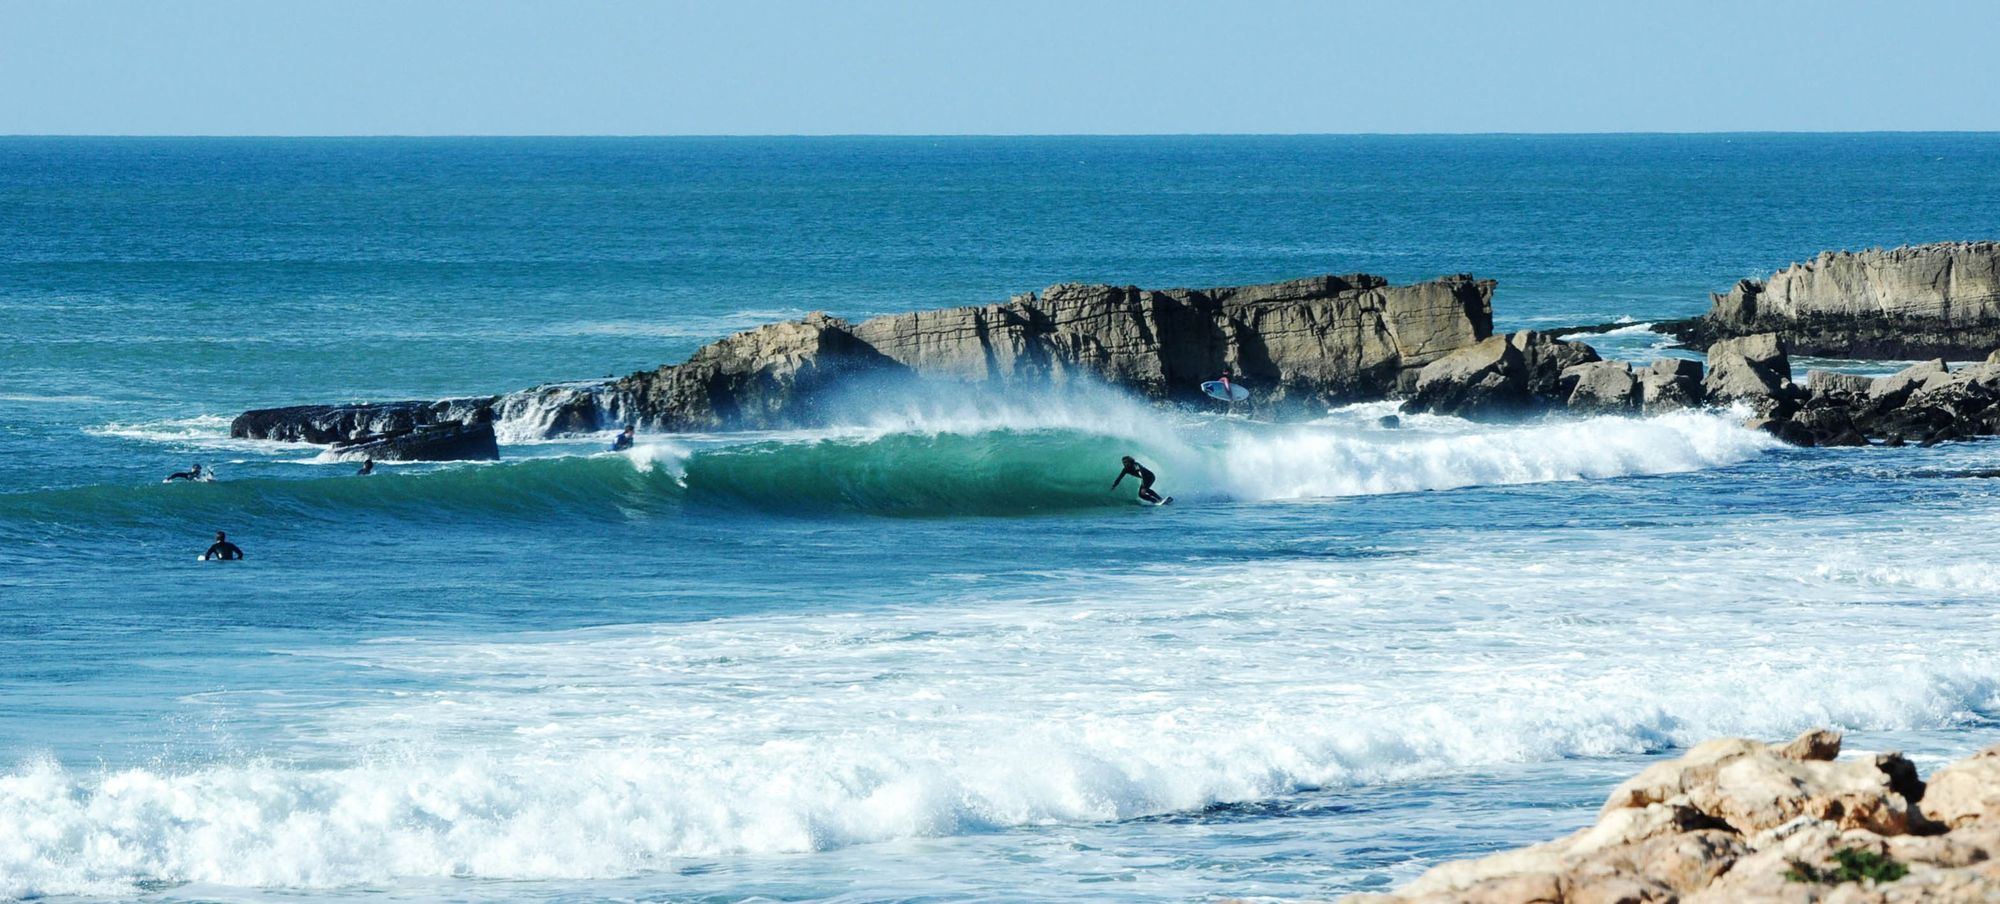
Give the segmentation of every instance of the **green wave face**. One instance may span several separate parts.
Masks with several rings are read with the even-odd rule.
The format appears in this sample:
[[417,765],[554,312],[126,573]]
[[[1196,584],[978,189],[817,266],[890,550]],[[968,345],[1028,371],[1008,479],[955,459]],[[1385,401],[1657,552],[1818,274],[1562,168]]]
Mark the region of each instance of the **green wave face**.
[[877,438],[758,442],[675,455],[591,455],[413,468],[386,467],[370,478],[353,477],[351,463],[305,468],[311,477],[257,476],[194,484],[101,485],[0,495],[0,519],[12,523],[142,527],[186,524],[189,520],[229,523],[248,517],[341,522],[362,514],[426,520],[489,517],[531,519],[551,517],[624,518],[657,516],[691,505],[798,514],[843,513],[897,516],[1016,515],[1132,505],[1137,487],[1129,478],[1115,493],[1107,489],[1131,443],[1064,430],[999,431],[971,434],[895,434]]
[[494,464],[452,465],[416,470],[384,468],[368,478],[354,477],[351,462],[330,466],[336,476],[227,478],[210,483],[102,485],[0,495],[0,521],[83,524],[111,527],[146,527],[206,520],[223,523],[246,517],[343,522],[358,515],[377,514],[420,520],[490,517],[546,518],[553,515],[609,513],[614,516],[658,513],[679,504],[680,488],[671,474],[652,468],[636,468],[624,458],[599,456],[524,460]]
[[1108,489],[1119,471],[1121,455],[1140,454],[1125,441],[1066,430],[1001,430],[970,434],[896,434],[869,440],[826,439],[802,443],[767,442],[697,454],[685,462],[685,488],[690,501],[804,513],[834,511],[903,516],[1019,515],[1125,506],[1136,502],[1136,483],[1129,479],[1114,492]]

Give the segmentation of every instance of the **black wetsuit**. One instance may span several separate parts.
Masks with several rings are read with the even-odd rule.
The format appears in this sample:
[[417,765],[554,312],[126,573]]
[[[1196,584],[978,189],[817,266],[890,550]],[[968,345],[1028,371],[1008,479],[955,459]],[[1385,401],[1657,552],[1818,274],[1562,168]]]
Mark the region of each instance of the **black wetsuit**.
[[622,433],[615,439],[611,449],[613,451],[623,451],[632,448],[634,441],[632,434],[626,433]]
[[371,474],[374,468],[374,464],[372,460],[364,462],[363,466],[356,472],[360,476],[365,476]]
[[1113,484],[1114,490],[1121,482],[1125,476],[1134,476],[1140,480],[1139,498],[1148,502],[1158,503],[1162,501],[1160,495],[1151,489],[1156,477],[1153,472],[1135,462],[1127,464]]
[[244,558],[243,551],[236,545],[225,540],[219,540],[210,547],[204,555],[206,559],[239,560]]
[[176,472],[170,475],[165,481],[170,482],[177,480],[200,481],[203,475],[201,471],[199,469],[189,472]]

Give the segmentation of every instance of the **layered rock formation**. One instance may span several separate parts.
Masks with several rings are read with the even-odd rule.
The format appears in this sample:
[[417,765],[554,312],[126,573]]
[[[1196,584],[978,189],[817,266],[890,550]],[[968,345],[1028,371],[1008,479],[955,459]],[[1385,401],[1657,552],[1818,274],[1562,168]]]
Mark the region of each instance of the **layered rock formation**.
[[1461,275],[1397,288],[1378,277],[1356,274],[1241,287],[1162,290],[1065,283],[1000,304],[891,315],[853,324],[820,314],[745,331],[701,348],[687,361],[602,384],[558,384],[485,399],[269,409],[246,412],[232,426],[233,436],[318,442],[452,421],[498,420],[507,431],[533,430],[544,436],[604,429],[624,423],[665,431],[792,427],[822,424],[848,394],[906,381],[1023,388],[1096,381],[1163,401],[1200,400],[1199,384],[1226,371],[1257,389],[1260,406],[1322,411],[1330,405],[1389,397],[1412,388],[1420,368],[1490,336],[1492,282]]
[[1817,730],[1780,747],[1737,738],[1707,742],[1675,760],[1654,765],[1612,791],[1594,825],[1562,839],[1492,856],[1439,865],[1393,895],[1365,894],[1341,899],[1347,904],[1517,904],[1789,902],[2000,902],[2000,745],[1942,769],[1926,785],[1910,762],[1895,752],[1839,761],[1840,736]]
[[1795,264],[1762,281],[1742,280],[1727,293],[1712,296],[1712,308],[1705,317],[1672,325],[1682,338],[1700,346],[1716,340],[1764,333],[1778,333],[1797,353],[1844,358],[1979,358],[2000,345],[2000,241],[1943,243],[1857,252],[1825,252],[1807,263]]
[[1065,283],[1000,304],[890,315],[852,324],[822,315],[748,331],[701,349],[687,363],[635,375],[615,383],[643,428],[670,430],[791,426],[821,422],[828,400],[861,377],[913,377],[927,381],[1033,388],[1091,382],[1119,387],[1158,401],[1200,400],[1199,384],[1225,372],[1258,389],[1260,404],[1282,408],[1315,408],[1387,396],[1411,384],[1418,369],[1491,333],[1491,283],[1462,275],[1406,287],[1392,287],[1377,276],[1327,276],[1259,286],[1166,290]]

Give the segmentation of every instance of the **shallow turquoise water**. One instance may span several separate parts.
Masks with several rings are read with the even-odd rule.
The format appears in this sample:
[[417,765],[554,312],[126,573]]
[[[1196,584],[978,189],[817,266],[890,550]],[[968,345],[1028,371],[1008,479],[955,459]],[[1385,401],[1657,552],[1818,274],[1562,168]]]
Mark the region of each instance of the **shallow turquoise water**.
[[[1541,839],[1587,822],[1606,787],[1642,761],[1719,732],[1779,736],[1822,723],[1935,761],[2000,736],[1993,497],[1990,443],[1899,451],[1780,449],[1718,414],[1483,427],[1427,417],[1388,433],[1370,405],[1287,426],[1148,408],[1111,392],[854,407],[841,428],[811,433],[646,437],[633,455],[602,454],[604,437],[508,446],[498,465],[394,466],[363,480],[309,448],[227,441],[226,418],[251,405],[481,393],[652,367],[732,330],[821,308],[845,316],[995,300],[1062,280],[1204,286],[1363,270],[1405,281],[1462,270],[1497,279],[1500,328],[1687,316],[1731,283],[1826,249],[2000,234],[2000,140],[1990,135],[1377,138],[608,140],[0,140],[0,457],[15,466],[0,517],[0,895],[226,900],[369,895],[422,899],[1182,899],[1245,894],[1320,895],[1399,882],[1439,859]],[[1103,489],[1128,451],[1153,464],[1176,505],[1145,510]],[[1665,342],[1637,325],[1592,342],[1641,361]],[[240,566],[192,562],[217,528],[249,550]],[[194,459],[219,468],[215,484],[159,485]]]

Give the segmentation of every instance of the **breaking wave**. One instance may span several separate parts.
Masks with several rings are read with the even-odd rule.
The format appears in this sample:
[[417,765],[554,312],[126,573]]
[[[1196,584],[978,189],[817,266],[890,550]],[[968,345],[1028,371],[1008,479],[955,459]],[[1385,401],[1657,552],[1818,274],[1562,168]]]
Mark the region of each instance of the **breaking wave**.
[[325,471],[310,467],[201,485],[96,486],[0,495],[0,515],[30,519],[84,516],[116,523],[224,515],[347,516],[358,510],[412,515],[610,513],[626,516],[689,503],[782,512],[900,515],[1023,515],[1132,505],[1132,486],[1109,489],[1122,455],[1133,454],[1160,474],[1159,490],[1187,502],[1263,501],[1365,495],[1685,472],[1740,463],[1776,446],[1775,440],[1741,427],[1727,414],[1683,412],[1647,419],[1609,417],[1501,426],[1422,416],[1406,418],[1402,430],[1376,425],[1388,405],[1355,405],[1317,423],[1276,425],[1212,417],[1164,414],[1141,406],[974,407],[964,409],[883,411],[864,424],[809,433],[721,435],[645,444],[632,453],[555,455],[493,463],[398,468],[367,480],[322,477]]

